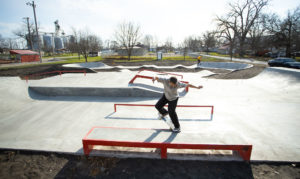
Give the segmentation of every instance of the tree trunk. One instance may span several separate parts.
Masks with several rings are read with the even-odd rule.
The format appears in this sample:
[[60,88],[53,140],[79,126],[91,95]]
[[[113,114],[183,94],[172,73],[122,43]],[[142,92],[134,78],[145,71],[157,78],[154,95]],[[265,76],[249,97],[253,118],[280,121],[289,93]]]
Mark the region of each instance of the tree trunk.
[[230,45],[230,58],[232,62],[233,54],[233,45]]
[[290,57],[291,55],[291,44],[292,38],[291,37],[292,31],[291,33],[292,28],[290,23],[288,31],[288,37],[286,47],[286,57]]
[[87,61],[87,57],[88,57],[86,53],[84,55],[85,58],[85,62],[89,62]]
[[128,61],[132,60],[131,59],[131,49],[128,49]]
[[244,57],[244,40],[245,39],[241,40],[240,41],[239,54],[240,57]]

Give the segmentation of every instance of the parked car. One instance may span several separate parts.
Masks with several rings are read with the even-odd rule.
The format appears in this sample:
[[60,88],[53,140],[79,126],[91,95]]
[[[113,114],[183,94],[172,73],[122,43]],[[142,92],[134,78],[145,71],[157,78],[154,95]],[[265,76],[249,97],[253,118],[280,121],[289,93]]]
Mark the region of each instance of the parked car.
[[300,69],[300,62],[287,62],[286,65],[286,67],[298,69]]
[[266,57],[277,58],[278,57],[278,53],[270,52],[268,52],[263,55]]
[[290,58],[278,58],[270,60],[268,62],[269,67],[270,66],[285,67],[287,67],[287,64],[285,63],[291,62],[295,62],[295,60]]
[[300,57],[300,51],[298,52],[291,53],[291,57],[293,58]]

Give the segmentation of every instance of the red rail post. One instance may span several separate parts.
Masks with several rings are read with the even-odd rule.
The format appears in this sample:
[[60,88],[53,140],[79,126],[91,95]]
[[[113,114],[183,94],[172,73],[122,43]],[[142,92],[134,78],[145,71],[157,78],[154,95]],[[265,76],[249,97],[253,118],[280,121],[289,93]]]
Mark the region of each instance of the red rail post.
[[161,147],[161,158],[163,159],[167,159],[167,147]]
[[86,70],[84,70],[84,76],[86,76]]
[[246,161],[250,161],[252,150],[252,146],[244,146],[243,149],[241,149],[237,151],[242,158]]

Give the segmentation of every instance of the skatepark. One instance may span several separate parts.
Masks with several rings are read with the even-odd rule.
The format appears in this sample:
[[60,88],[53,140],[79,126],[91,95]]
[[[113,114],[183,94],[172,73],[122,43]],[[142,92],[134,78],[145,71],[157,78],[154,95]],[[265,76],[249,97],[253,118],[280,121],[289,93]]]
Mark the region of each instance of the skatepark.
[[[152,71],[142,71],[143,67],[128,67],[118,66],[120,72],[76,73],[63,74],[38,80],[23,80],[18,77],[1,77],[0,134],[0,147],[7,149],[18,149],[40,151],[47,151],[80,155],[85,154],[82,140],[86,137],[92,139],[100,139],[110,141],[129,141],[143,143],[164,143],[197,144],[214,145],[252,146],[251,161],[300,161],[299,127],[300,87],[300,71],[281,68],[266,68],[256,77],[249,79],[227,80],[204,78],[215,73],[205,70],[197,72],[173,72],[169,74]],[[181,89],[178,105],[187,106],[177,108],[180,123],[182,132],[177,134],[172,133],[164,122],[157,119],[157,111],[153,106],[162,94],[163,86],[157,82],[153,84],[151,80],[143,77],[132,80],[136,75],[150,77],[159,75],[164,76],[172,76],[177,75],[178,79],[192,84],[205,86],[202,90],[190,89]],[[227,150],[209,149],[205,150],[173,149],[168,149],[168,158],[184,160],[188,159],[203,160],[241,160],[241,158]],[[126,157],[160,158],[160,151],[155,148],[136,147],[96,146],[89,153],[90,155]],[[228,70],[238,70],[251,67],[251,65],[234,63],[218,66],[206,63],[204,68],[224,68]],[[114,68],[101,63],[88,64],[89,69]],[[181,68],[200,68],[196,66],[181,66]],[[72,64],[72,67],[82,67],[82,64]],[[133,69],[140,69],[140,71],[130,71]],[[202,107],[187,107],[189,106],[204,106]],[[163,68],[177,68],[173,66]],[[161,68],[155,66],[151,68]]]

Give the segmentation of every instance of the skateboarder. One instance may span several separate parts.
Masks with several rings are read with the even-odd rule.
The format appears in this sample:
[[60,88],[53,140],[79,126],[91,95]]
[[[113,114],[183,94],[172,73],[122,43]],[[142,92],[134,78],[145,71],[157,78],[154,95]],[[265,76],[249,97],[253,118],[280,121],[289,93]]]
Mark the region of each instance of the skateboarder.
[[202,56],[198,56],[197,59],[197,64],[198,66],[201,65],[201,60]]
[[[178,89],[187,87],[199,89],[203,88],[203,86],[197,86],[199,87],[190,84],[186,84],[178,81],[176,77],[165,78],[159,77],[153,77],[153,82],[157,81],[156,80],[164,85],[164,94],[156,104],[155,106],[156,108],[159,112],[159,119],[164,119],[170,127],[171,128],[173,132],[180,132],[180,126],[176,112],[176,108],[178,100],[179,95],[178,94]],[[163,107],[168,103],[168,111]],[[171,119],[171,121],[169,118],[165,118],[168,113]]]

